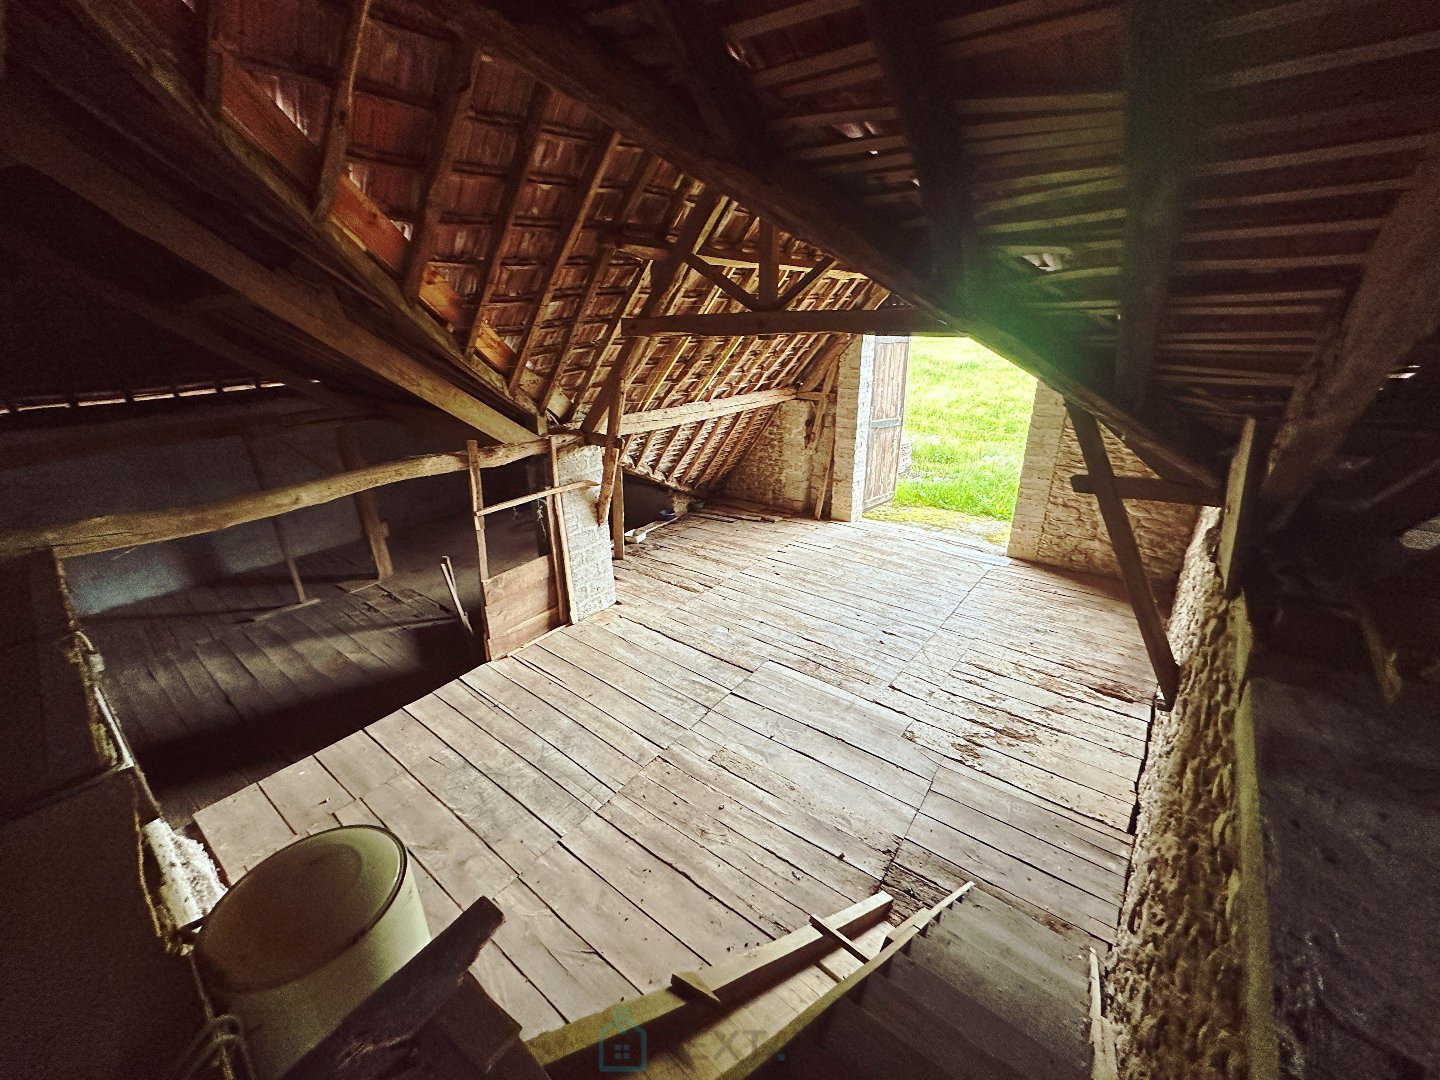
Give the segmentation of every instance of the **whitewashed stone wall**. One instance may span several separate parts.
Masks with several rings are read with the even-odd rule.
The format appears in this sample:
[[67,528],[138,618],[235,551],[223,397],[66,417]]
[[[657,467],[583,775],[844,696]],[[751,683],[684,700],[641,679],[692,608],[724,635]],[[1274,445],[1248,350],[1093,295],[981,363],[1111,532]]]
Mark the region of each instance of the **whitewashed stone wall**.
[[[570,555],[572,603],[572,619],[577,622],[614,604],[616,600],[615,582],[608,523],[597,523],[598,487],[564,493],[559,498],[566,525]],[[582,480],[592,480],[598,484],[602,477],[603,451],[596,446],[579,446],[560,452],[557,462],[557,480],[562,485]]]
[[863,514],[871,397],[874,370],[875,338],[855,337],[841,358],[836,383],[835,461],[831,491],[830,519],[846,521],[858,520]]
[[[1087,472],[1061,396],[1041,383],[1037,388],[1008,552],[1013,557],[1079,571],[1118,576],[1118,568],[1094,496],[1074,493],[1069,477]],[[1180,568],[1197,519],[1197,507],[1134,501],[1126,503],[1145,564],[1161,589],[1167,593]],[[1155,475],[1115,437],[1102,429],[1112,463],[1118,475],[1149,476]]]
[[812,491],[812,478],[817,460],[823,456],[806,444],[816,406],[808,401],[791,400],[779,405],[763,431],[739,463],[731,469],[725,480],[724,491],[728,496],[796,513],[809,510]]

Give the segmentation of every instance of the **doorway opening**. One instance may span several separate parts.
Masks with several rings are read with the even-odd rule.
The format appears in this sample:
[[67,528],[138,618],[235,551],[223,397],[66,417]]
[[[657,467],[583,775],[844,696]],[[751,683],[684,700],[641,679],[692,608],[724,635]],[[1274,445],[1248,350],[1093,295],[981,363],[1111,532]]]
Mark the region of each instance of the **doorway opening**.
[[1016,502],[1036,384],[1034,378],[973,340],[953,337],[913,337],[906,347],[884,339],[877,343],[872,394],[870,449],[867,459],[866,516],[875,519],[968,533],[1002,546],[1007,542]]

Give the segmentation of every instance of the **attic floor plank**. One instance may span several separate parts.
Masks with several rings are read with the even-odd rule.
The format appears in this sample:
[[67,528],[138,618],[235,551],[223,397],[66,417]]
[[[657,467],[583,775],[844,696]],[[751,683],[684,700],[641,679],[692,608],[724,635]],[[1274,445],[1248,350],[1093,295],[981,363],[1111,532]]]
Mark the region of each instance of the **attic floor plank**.
[[[379,821],[398,832],[418,858],[427,911],[441,925],[481,893],[494,897],[508,918],[476,969],[530,1035],[666,983],[671,975],[777,936],[884,888],[896,896],[895,920],[972,879],[1031,919],[1067,928],[1102,947],[1112,939],[1130,853],[1129,822],[1154,690],[1129,611],[1110,584],[1022,565],[975,543],[888,525],[756,519],[719,508],[664,527],[617,565],[618,607],[473,670],[200,814],[201,830],[232,877],[298,833],[350,821]],[[433,602],[368,586],[342,605],[319,604],[279,629],[217,629],[206,681],[169,681],[175,696],[268,694],[291,709],[318,679],[348,686],[391,670],[423,670],[422,643],[394,628],[452,622]],[[146,666],[149,682],[132,690],[174,704]]]

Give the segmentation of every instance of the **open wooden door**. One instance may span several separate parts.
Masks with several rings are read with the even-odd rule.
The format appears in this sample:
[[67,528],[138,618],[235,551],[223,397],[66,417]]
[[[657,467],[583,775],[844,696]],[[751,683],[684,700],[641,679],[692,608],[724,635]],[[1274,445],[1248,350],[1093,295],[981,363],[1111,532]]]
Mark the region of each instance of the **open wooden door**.
[[[569,622],[567,564],[563,517],[558,504],[555,477],[553,448],[548,461],[548,483],[538,482],[539,490],[486,504],[484,481],[473,456],[470,470],[472,503],[475,516],[482,609],[476,629],[482,640],[486,661],[501,658],[550,630]],[[538,553],[493,572],[486,538],[488,518],[505,512],[525,517],[539,533]]]
[[863,507],[867,509],[893,499],[897,489],[900,464],[909,349],[909,338],[880,338],[876,340],[872,386],[871,415],[869,429]]

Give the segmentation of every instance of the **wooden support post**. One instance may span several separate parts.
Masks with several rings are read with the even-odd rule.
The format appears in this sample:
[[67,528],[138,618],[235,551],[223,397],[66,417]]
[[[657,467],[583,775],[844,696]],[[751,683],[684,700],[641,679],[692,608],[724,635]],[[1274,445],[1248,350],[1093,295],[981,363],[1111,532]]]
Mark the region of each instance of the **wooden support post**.
[[[551,513],[553,548],[556,552],[559,588],[562,606],[562,620],[567,624],[573,621],[574,598],[568,530],[561,494],[551,496],[549,501]],[[548,473],[551,488],[559,487],[558,454],[554,438],[549,440],[548,457]]]
[[[389,526],[381,517],[377,497],[372,489],[354,495],[359,521],[371,553],[378,580],[385,580],[393,575],[393,564],[388,546]],[[337,439],[340,458],[344,468],[348,471],[361,469],[365,465],[355,430],[351,425],[345,425],[337,430]]]
[[490,640],[487,605],[485,595],[486,583],[489,577],[485,532],[483,482],[478,447],[474,439],[466,443],[466,452],[474,529],[476,537],[477,555],[477,571],[481,600],[479,615],[480,638],[485,659],[490,660]]
[[336,197],[339,181],[344,169],[349,140],[354,86],[371,0],[351,0],[351,11],[341,49],[340,64],[332,94],[325,130],[320,168],[316,181],[313,210],[317,221],[328,217]]
[[1115,484],[1115,478],[1099,426],[1093,416],[1076,405],[1067,402],[1071,423],[1077,437],[1130,602],[1167,709],[1173,707],[1178,689],[1179,673],[1166,632],[1165,621],[1161,614],[1133,532],[1131,523]]
[[[279,514],[270,518],[271,526],[297,596],[297,603],[305,603],[308,599],[300,573],[293,557],[285,521]],[[252,439],[247,436],[242,439],[253,470],[258,488],[263,491],[269,487],[266,476]]]
[[207,108],[218,114],[220,109],[225,45],[224,34],[224,6],[227,0],[199,0],[196,11],[203,32],[203,74],[202,97]]
[[610,513],[610,525],[613,559],[623,561],[625,556],[624,493],[624,468],[623,461],[624,451],[623,447],[617,461],[612,489]]
[[759,231],[759,256],[757,297],[760,307],[764,309],[773,309],[778,306],[779,258],[778,235],[772,223],[767,219],[761,221]]

